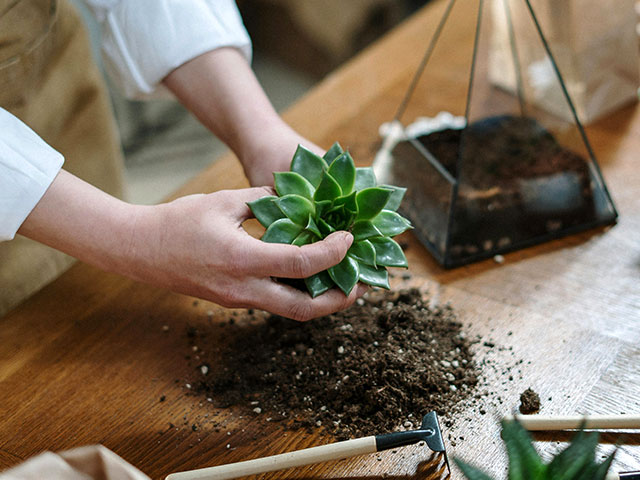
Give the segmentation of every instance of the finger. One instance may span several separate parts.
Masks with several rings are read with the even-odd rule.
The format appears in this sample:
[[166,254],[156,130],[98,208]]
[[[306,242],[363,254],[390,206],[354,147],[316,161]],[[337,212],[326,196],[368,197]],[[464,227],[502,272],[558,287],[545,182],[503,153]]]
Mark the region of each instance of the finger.
[[357,284],[347,297],[336,287],[313,299],[307,292],[301,291],[286,285],[265,279],[257,279],[251,288],[246,292],[252,294],[252,306],[262,309],[281,316],[301,321],[306,321],[333,313],[344,309],[352,305],[356,299],[363,295],[368,289],[367,285]]
[[240,223],[245,220],[254,216],[247,203],[254,201],[266,196],[275,195],[275,190],[271,187],[264,186],[262,187],[257,187],[226,191],[227,198],[230,202],[229,211],[233,216],[237,218]]
[[[245,253],[239,260],[244,267],[244,272],[259,276],[267,276],[291,278],[305,278],[327,269],[339,263],[345,256],[353,241],[353,237],[349,232],[339,231],[332,234],[321,241],[299,247],[285,244],[266,243],[249,236],[245,237],[240,247]],[[245,254],[250,251],[250,255]]]

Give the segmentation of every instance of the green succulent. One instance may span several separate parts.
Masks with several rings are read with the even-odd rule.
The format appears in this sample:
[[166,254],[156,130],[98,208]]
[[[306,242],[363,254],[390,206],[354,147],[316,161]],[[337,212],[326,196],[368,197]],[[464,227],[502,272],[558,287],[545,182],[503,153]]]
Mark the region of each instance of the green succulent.
[[352,157],[337,142],[321,157],[300,145],[294,154],[289,172],[278,172],[274,174],[276,196],[266,196],[248,204],[256,218],[267,229],[261,238],[264,242],[293,244],[300,246],[321,240],[333,232],[341,230],[351,231],[355,239],[342,262],[324,271],[303,280],[313,298],[337,285],[347,296],[358,282],[389,289],[389,279],[386,267],[407,267],[407,260],[400,246],[390,238],[411,228],[410,222],[396,212],[407,189],[386,185],[378,186],[372,168],[356,168]]
[[[598,463],[595,458],[598,441],[598,434],[594,432],[586,433],[582,428],[577,432],[569,446],[559,453],[548,463],[544,463],[532,443],[531,436],[519,422],[515,421],[502,422],[502,435],[508,455],[509,461],[508,480],[604,480],[611,465],[615,452],[608,456],[602,463]],[[493,480],[487,474],[455,458],[456,463],[469,480]]]

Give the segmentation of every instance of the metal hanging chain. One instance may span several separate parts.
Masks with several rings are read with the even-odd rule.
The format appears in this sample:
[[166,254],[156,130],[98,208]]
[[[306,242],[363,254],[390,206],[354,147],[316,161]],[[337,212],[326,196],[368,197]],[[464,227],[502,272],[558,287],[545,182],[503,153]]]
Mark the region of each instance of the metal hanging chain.
[[439,23],[428,47],[406,93],[394,117],[394,121],[398,121],[405,111],[409,101],[414,92],[418,82],[433,52],[445,24],[454,5],[457,0],[449,0],[447,7]]

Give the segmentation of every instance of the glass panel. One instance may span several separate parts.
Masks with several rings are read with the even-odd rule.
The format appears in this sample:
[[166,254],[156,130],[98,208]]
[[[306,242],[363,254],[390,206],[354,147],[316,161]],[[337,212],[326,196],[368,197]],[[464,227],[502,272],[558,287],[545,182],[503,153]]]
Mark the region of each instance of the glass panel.
[[[391,163],[384,169],[389,178],[382,181],[408,187],[402,212],[413,222],[418,237],[445,267],[455,266],[599,225],[614,222],[617,215],[584,131],[578,120],[559,71],[528,0],[452,0],[443,4],[440,24],[434,24],[424,57],[396,118],[409,126],[403,129],[405,138],[392,151]],[[475,42],[461,41],[462,28],[475,32]],[[549,101],[554,108],[544,108]]]
[[[554,60],[548,53],[526,0],[498,0],[480,13],[477,45],[467,115],[468,126],[462,131],[460,143],[459,184],[455,205],[451,237],[450,252],[454,261],[463,261],[465,257],[486,256],[546,240],[615,217],[612,203],[600,201],[607,218],[600,218],[595,207],[595,198],[604,199],[607,195],[600,192],[602,186],[590,146],[576,117]],[[489,65],[497,63],[490,44],[500,29],[509,36],[509,53],[503,54],[502,69],[493,68],[493,74],[489,74]],[[553,110],[540,108],[540,95],[554,104]],[[505,86],[504,79],[512,82]],[[501,9],[502,15],[495,14]]]

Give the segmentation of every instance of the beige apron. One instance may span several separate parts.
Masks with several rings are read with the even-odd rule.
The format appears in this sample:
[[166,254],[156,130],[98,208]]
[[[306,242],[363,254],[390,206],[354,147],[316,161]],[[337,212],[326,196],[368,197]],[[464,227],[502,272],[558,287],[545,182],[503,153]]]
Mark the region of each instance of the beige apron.
[[[0,0],[0,105],[27,124],[49,144],[64,155],[65,161],[63,168],[112,195],[122,196],[123,162],[116,130],[109,102],[100,72],[93,62],[88,37],[78,14],[66,0]],[[17,235],[13,241],[0,243],[0,316],[55,278],[74,262],[71,257]]]

